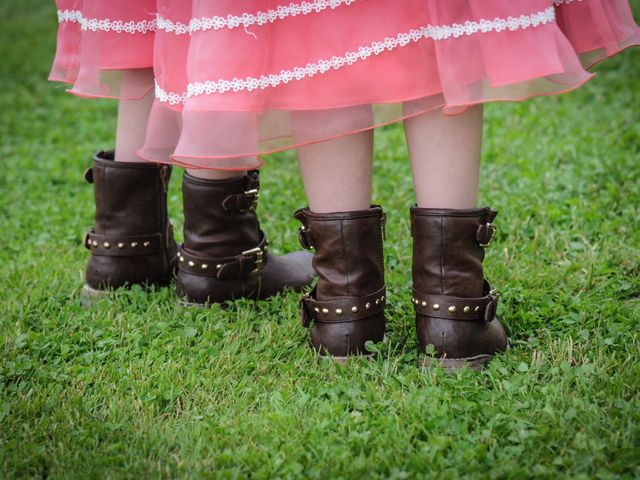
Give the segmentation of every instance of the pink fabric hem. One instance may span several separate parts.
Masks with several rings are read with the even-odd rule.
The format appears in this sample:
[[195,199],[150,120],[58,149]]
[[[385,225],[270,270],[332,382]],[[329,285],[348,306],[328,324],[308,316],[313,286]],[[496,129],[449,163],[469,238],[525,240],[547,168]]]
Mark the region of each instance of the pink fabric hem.
[[[87,93],[82,91],[74,90],[74,88],[68,88],[64,91],[77,97],[91,99],[100,99],[123,100],[138,100],[146,96],[154,87],[148,87],[144,94],[137,96],[124,97],[122,96],[115,96],[92,94]],[[69,85],[73,86],[74,82],[67,79],[58,78],[50,75],[47,79],[48,81],[56,83],[60,83],[64,85]]]
[[[213,168],[187,162],[185,159],[199,160],[212,160],[253,157],[260,157],[278,153],[295,148],[299,148],[308,145],[316,144],[373,129],[379,128],[411,118],[432,111],[439,109],[444,109],[445,105],[441,105],[436,107],[396,118],[375,124],[366,128],[358,129],[350,131],[346,131],[340,134],[316,140],[289,145],[284,147],[233,156],[229,155],[221,156],[197,156],[171,155],[168,161],[162,161],[151,159],[144,154],[142,149],[135,152],[141,159],[155,163],[168,164],[172,164],[191,169],[195,169],[229,171],[242,171],[255,168],[259,168],[263,165],[265,160],[261,160],[256,166],[237,168],[233,167],[223,168]],[[554,96],[569,93],[579,88],[596,76],[595,72],[580,83],[565,90],[550,93],[536,94],[521,98],[509,98],[485,100],[465,104],[455,105],[447,105],[446,107],[453,107],[462,108],[461,111],[454,113],[442,113],[449,116],[459,115],[475,105],[499,102],[519,102],[526,101],[532,98]],[[272,138],[265,141],[272,141]]]
[[620,53],[632,48],[636,47],[640,47],[640,35],[636,36],[632,43],[627,44],[622,46],[616,51],[597,58],[585,66],[585,69],[590,69],[594,67],[608,59]]
[[91,94],[86,92],[75,90],[72,88],[65,91],[73,95],[81,98],[94,99],[101,99],[124,100],[139,100],[145,97],[154,88],[149,87],[144,94],[137,96],[113,96],[105,95]]
[[[152,163],[166,165],[174,165],[188,169],[199,170],[208,170],[231,171],[244,171],[258,169],[264,165],[265,161],[259,157],[259,161],[254,164],[240,167],[216,168],[208,168],[189,163],[173,157],[175,156],[170,156],[168,160],[164,161],[147,157],[139,150],[135,152],[138,157],[145,161]],[[285,149],[277,150],[279,151],[287,150]],[[276,152],[268,152],[267,154]]]

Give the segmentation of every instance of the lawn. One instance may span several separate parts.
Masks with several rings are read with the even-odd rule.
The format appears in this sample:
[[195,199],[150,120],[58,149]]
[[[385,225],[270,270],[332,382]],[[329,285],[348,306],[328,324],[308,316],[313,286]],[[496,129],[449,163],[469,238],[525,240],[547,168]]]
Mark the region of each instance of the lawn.
[[[93,152],[113,145],[116,103],[77,99],[45,80],[54,50],[56,21],[53,1],[26,0],[0,3],[1,92],[0,157],[0,477],[105,478],[176,477],[251,478],[449,478],[468,477],[611,478],[640,476],[640,335],[640,49],[629,50],[597,67],[598,76],[577,92],[515,104],[495,104],[487,107],[481,202],[500,211],[498,241],[487,253],[487,277],[503,291],[499,314],[511,332],[512,348],[482,372],[463,371],[449,377],[437,369],[422,371],[416,368],[417,350],[410,299],[410,244],[407,211],[413,200],[403,132],[398,124],[377,132],[374,197],[389,213],[386,249],[389,337],[375,362],[355,362],[345,367],[319,363],[307,346],[307,331],[300,326],[296,294],[288,293],[265,302],[236,301],[226,308],[194,309],[178,306],[173,289],[124,291],[88,310],[79,304],[86,253],[81,240],[93,221],[92,189],[81,178]],[[305,202],[293,152],[271,156],[264,169],[260,215],[274,251],[297,250],[296,225],[290,214]],[[177,232],[181,231],[180,171],[176,171],[170,189],[170,210]]]

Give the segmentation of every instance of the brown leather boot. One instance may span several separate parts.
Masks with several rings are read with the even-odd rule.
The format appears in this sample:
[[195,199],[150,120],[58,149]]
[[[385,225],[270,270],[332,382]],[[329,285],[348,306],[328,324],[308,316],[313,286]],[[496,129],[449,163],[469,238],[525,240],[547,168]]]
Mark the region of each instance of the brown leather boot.
[[268,253],[268,242],[261,228],[255,209],[257,205],[259,185],[258,171],[250,171],[244,176],[231,179],[217,180],[200,179],[185,173],[183,181],[184,241],[178,252],[178,272],[176,284],[178,296],[187,304],[219,303],[238,298],[262,299],[273,295],[287,288],[299,290],[312,283],[313,277],[310,253],[302,251],[276,256]]
[[172,278],[176,260],[176,247],[167,213],[166,192],[171,170],[169,166],[161,166],[150,163],[135,163],[115,162],[113,151],[103,151],[95,155],[92,168],[85,173],[85,180],[94,184],[96,209],[94,227],[85,235],[85,247],[92,251],[86,270],[86,284],[83,288],[83,295],[90,298],[103,296],[107,290],[137,284],[148,286],[168,284]]
[[335,361],[345,362],[350,355],[361,355],[374,356],[364,348],[367,341],[379,342],[383,340],[385,329],[385,290],[383,260],[383,231],[386,218],[380,206],[373,206],[370,210],[336,213],[318,214],[306,209],[298,210],[294,215],[303,225],[300,230],[300,241],[304,247],[315,250],[313,265],[319,277],[317,284],[311,293],[301,298],[301,315],[303,327],[310,327],[310,344],[322,356],[331,355]]
[[465,210],[414,208],[410,209],[413,241],[413,302],[416,315],[416,328],[421,353],[425,353],[427,345],[433,345],[435,349],[435,358],[427,356],[420,360],[420,366],[427,366],[435,362],[448,370],[455,370],[466,365],[472,369],[480,369],[490,361],[494,354],[507,348],[507,338],[504,328],[496,317],[498,295],[484,278],[482,263],[485,249],[490,243],[497,227],[492,223],[498,213],[487,208]]

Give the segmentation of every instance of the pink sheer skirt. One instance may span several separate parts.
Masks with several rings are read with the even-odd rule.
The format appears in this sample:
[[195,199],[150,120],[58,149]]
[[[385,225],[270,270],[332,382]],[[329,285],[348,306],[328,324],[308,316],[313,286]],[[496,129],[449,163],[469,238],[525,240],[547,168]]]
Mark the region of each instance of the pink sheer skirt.
[[[508,100],[517,101],[540,95],[557,94],[577,88],[593,75],[584,69],[630,46],[640,44],[640,29],[634,20],[627,0],[342,0],[190,0],[57,0],[59,23],[57,52],[50,79],[71,84],[70,93],[89,97],[140,98],[154,88],[155,98],[144,146],[137,154],[149,161],[212,169],[245,169],[259,166],[261,155],[369,129],[435,109],[441,109],[444,114],[456,114],[477,103]],[[152,66],[155,79],[146,74]]]

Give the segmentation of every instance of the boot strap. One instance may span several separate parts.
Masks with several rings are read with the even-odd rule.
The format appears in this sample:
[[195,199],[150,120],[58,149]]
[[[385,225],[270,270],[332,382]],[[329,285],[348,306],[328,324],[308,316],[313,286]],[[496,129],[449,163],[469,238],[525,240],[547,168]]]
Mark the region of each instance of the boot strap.
[[382,287],[381,289],[369,295],[361,297],[354,297],[348,296],[331,298],[326,300],[319,301],[315,299],[316,289],[302,297],[300,301],[302,325],[307,328],[312,321],[323,323],[340,323],[356,321],[365,319],[380,313],[384,310],[386,301],[386,288]]
[[488,324],[495,318],[496,314],[499,294],[490,285],[485,279],[483,292],[484,296],[477,298],[467,298],[439,295],[425,295],[418,292],[414,289],[412,300],[416,313],[425,316],[455,320],[468,320],[483,321]]
[[222,203],[222,208],[227,212],[231,212],[242,213],[255,210],[257,206],[259,197],[259,170],[253,170],[248,172],[243,177],[242,193],[232,194],[226,197]]
[[104,256],[138,256],[156,254],[162,251],[162,243],[163,238],[161,233],[146,235],[124,236],[97,234],[92,230],[85,234],[84,241],[84,246],[91,251],[93,255]]
[[268,243],[266,236],[261,231],[261,241],[256,247],[242,252],[238,255],[225,257],[205,257],[191,253],[184,248],[184,245],[180,245],[177,256],[179,261],[178,265],[181,270],[187,273],[201,276],[214,277],[220,280],[227,280],[240,279],[256,273],[263,269],[267,261]]
[[258,188],[246,190],[240,194],[233,194],[226,197],[222,204],[222,208],[227,212],[243,213],[255,210],[257,207],[259,196]]
[[493,242],[497,229],[496,224],[489,222],[479,225],[476,231],[476,240],[479,246],[485,248],[491,246]]

